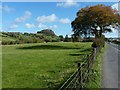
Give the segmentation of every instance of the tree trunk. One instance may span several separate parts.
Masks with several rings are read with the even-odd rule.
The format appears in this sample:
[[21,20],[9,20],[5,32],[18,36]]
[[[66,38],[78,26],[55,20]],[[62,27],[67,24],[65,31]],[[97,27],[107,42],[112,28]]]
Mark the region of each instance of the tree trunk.
[[102,31],[100,31],[99,35],[100,33],[100,37],[102,37]]
[[97,29],[95,32],[95,38],[99,38],[99,35]]
[[101,39],[102,35],[103,27],[101,26],[99,26],[100,28],[99,35]]

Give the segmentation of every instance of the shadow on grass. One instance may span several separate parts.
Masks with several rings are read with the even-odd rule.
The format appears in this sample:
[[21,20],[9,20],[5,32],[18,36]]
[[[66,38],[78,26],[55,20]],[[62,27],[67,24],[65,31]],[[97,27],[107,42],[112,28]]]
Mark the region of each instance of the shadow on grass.
[[86,48],[88,49],[83,49],[79,51],[81,52],[92,51],[92,48]]
[[71,56],[79,56],[84,55],[86,54],[68,54]]
[[27,49],[25,50],[29,49],[27,50],[32,49],[39,49],[37,50],[42,49],[55,50],[66,49],[81,49],[77,47],[70,47],[64,46],[52,45],[37,45],[35,46],[24,47],[20,47],[16,49]]

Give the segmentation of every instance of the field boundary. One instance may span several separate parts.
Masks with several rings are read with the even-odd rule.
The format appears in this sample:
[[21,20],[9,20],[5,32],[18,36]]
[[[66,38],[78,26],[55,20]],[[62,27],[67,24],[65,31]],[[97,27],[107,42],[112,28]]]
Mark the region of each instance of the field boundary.
[[77,65],[78,63],[78,68],[65,82],[59,89],[60,90],[64,90],[72,88],[77,89],[81,88],[85,88],[85,84],[88,82],[90,81],[88,80],[92,79],[88,77],[92,75],[93,72],[94,74],[93,68],[94,60],[96,60],[97,53],[99,53],[101,49],[100,47],[96,47],[98,48],[93,48],[93,50],[91,54],[86,56],[88,57],[84,59],[84,62],[78,62]]

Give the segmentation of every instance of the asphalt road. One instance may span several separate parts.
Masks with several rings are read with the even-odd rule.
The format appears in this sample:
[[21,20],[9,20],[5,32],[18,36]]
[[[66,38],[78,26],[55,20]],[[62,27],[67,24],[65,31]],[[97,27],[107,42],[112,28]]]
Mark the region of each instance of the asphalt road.
[[108,47],[105,52],[103,59],[103,75],[102,84],[102,88],[120,88],[120,70],[119,72],[120,68],[119,70],[120,66],[120,61],[118,61],[120,58],[120,49],[118,45],[111,43],[107,45],[109,46]]

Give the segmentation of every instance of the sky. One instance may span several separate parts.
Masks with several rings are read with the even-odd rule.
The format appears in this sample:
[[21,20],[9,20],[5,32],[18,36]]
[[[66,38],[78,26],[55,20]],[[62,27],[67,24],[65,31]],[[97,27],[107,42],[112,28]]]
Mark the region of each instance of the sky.
[[[71,22],[75,19],[76,15],[76,14],[80,9],[85,7],[87,6],[91,6],[95,5],[100,4],[108,5],[118,9],[117,4],[116,2],[72,2],[73,1],[71,0],[66,0],[66,2],[2,2],[2,4],[0,4],[0,12],[2,16],[2,25],[0,22],[0,30],[7,32],[22,32],[35,33],[38,31],[45,29],[51,29],[58,35],[64,35],[62,36],[69,35],[69,37],[72,33]],[[104,34],[108,37],[118,37],[118,35],[117,30],[113,30],[113,33],[110,33]],[[72,1],[71,2],[67,2],[70,1]]]

